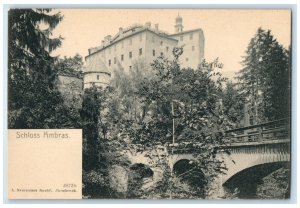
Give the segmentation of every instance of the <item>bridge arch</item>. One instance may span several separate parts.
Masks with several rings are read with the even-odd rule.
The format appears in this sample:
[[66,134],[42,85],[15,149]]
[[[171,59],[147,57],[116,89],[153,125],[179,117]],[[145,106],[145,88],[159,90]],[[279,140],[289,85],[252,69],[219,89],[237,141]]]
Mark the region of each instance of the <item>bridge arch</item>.
[[172,154],[174,155],[169,155],[169,160],[170,166],[173,170],[174,165],[178,162],[182,160],[186,160],[191,161],[195,159],[194,155],[192,154]]
[[141,163],[137,163],[130,165],[130,167],[129,168],[131,173],[135,174],[135,177],[142,178],[147,178],[152,177],[154,173],[150,167],[151,166]]
[[173,171],[174,175],[180,179],[181,181],[185,182],[195,189],[201,190],[202,188],[204,195],[204,188],[207,184],[207,182],[205,174],[196,164],[194,160],[188,159],[183,159],[176,161],[176,162],[173,166]]
[[259,165],[272,164],[283,162],[290,162],[290,147],[289,143],[284,142],[263,143],[255,145],[255,144],[240,146],[231,147],[229,150],[231,155],[220,155],[224,162],[228,170],[227,169],[226,175],[222,176],[222,184],[225,184],[228,180],[241,172],[250,168],[254,168]]
[[176,161],[174,165],[173,166],[173,171],[175,175],[179,175],[184,174],[188,171],[191,171],[194,167],[193,161],[189,159],[182,159],[177,161]]
[[154,173],[153,170],[149,167],[151,166],[141,163],[134,163],[136,164],[132,164],[129,168],[128,179],[128,190],[127,197],[129,198],[133,198],[140,197],[141,191],[144,187],[145,181],[154,179],[153,178]]
[[288,167],[289,163],[288,161],[282,161],[278,162],[272,162],[255,165],[251,167],[242,170],[229,178],[223,185],[223,187],[231,192],[235,190],[239,190],[238,191],[239,198],[256,198],[256,196],[257,186],[263,182],[263,178],[271,174],[279,169],[284,167]]

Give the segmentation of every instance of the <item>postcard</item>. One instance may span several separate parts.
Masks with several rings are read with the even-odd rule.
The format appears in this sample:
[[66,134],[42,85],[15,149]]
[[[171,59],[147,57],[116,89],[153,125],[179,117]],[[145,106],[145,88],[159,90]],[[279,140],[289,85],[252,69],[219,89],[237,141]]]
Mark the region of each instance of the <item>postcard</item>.
[[10,8],[8,12],[8,74],[7,78],[8,102],[7,173],[7,192],[10,199],[195,199],[200,200],[223,199],[290,199],[291,173],[291,83],[292,29],[290,9],[158,9],[120,9]]

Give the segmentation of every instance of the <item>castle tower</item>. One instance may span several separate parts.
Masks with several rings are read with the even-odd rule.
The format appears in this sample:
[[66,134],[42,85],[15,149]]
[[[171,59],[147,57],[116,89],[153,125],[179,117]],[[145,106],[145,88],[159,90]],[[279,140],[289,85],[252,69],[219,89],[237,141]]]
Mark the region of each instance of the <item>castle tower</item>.
[[180,17],[178,13],[178,17],[177,15],[175,22],[176,21],[175,29],[175,33],[179,33],[183,32],[183,27],[182,20],[183,22],[181,15]]
[[87,65],[84,71],[83,84],[84,82],[84,89],[92,87],[94,84],[96,87],[100,87],[104,88],[108,86],[110,81],[111,74],[104,63],[100,58],[96,56],[91,56],[87,61]]

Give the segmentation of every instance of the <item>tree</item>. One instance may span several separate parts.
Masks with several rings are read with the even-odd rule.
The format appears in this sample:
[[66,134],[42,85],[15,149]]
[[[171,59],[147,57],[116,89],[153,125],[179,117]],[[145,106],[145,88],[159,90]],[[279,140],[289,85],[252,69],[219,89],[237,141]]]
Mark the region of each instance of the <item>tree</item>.
[[86,89],[85,90],[83,98],[82,109],[80,113],[81,115],[83,131],[83,169],[87,171],[95,168],[99,167],[99,160],[100,162],[99,156],[100,134],[100,114],[102,102],[102,93],[94,85],[94,87]]
[[258,123],[264,121],[278,119],[289,116],[289,107],[290,99],[289,92],[290,76],[289,72],[290,70],[289,59],[285,50],[272,35],[270,30],[266,31],[260,28],[250,42],[247,49],[243,62],[244,67],[238,74],[238,79],[241,87],[241,91],[245,98],[250,104],[250,114],[254,119],[254,123]]
[[[182,48],[175,48],[173,52],[175,58],[171,61],[162,56],[155,60],[151,66],[156,76],[145,78],[138,88],[136,93],[144,106],[147,106],[145,113],[146,116],[141,120],[126,119],[120,134],[125,138],[129,138],[130,142],[141,147],[141,149],[151,148],[155,149],[157,145],[162,145],[167,146],[175,142],[179,144],[179,148],[185,148],[189,145],[193,145],[198,146],[199,152],[195,154],[195,161],[192,162],[196,167],[207,173],[208,177],[206,180],[210,180],[223,171],[225,168],[221,161],[216,156],[217,152],[222,150],[221,145],[226,144],[224,137],[224,131],[228,126],[228,120],[225,115],[221,100],[222,90],[222,85],[226,80],[221,76],[220,72],[215,73],[211,65],[203,65],[198,69],[181,69],[177,59],[182,53]],[[184,180],[178,179],[172,172],[167,177],[169,178],[164,184],[172,197],[176,197],[173,184]],[[207,187],[200,189],[194,189],[199,198],[204,198]],[[178,192],[185,191],[189,189],[186,183]],[[216,74],[215,82],[211,77]]]
[[9,51],[8,58],[8,108],[9,128],[61,128],[61,116],[68,114],[62,105],[63,100],[55,85],[57,73],[54,67],[55,58],[50,56],[51,52],[61,45],[62,37],[51,38],[52,32],[63,18],[59,13],[51,14],[52,9],[11,9],[8,14],[8,47]]
[[101,122],[100,111],[104,108],[102,107],[103,101],[103,92],[94,86],[91,88],[85,89],[84,93],[83,98],[82,108],[80,114],[81,114],[83,134],[83,195],[90,198],[102,198],[103,196],[107,196],[109,187],[108,180],[107,160],[103,155],[101,151],[104,150],[103,145],[103,137],[101,138],[100,130]]
[[105,89],[94,87],[85,89],[83,99],[82,108],[80,113],[82,121],[83,135],[83,195],[89,198],[115,198],[124,197],[122,193],[118,193],[110,183],[111,178],[110,171],[113,165],[117,165],[127,167],[129,163],[127,159],[123,154],[124,146],[124,141],[119,140],[114,137],[112,138],[108,136],[109,132],[107,130],[111,123],[107,123],[108,103],[108,96],[111,90],[109,88]]
[[56,67],[57,67],[60,73],[68,75],[68,74],[80,76],[82,75],[83,62],[82,57],[78,54],[76,54],[76,55],[72,57],[66,57],[65,55],[63,59],[58,59],[56,63]]
[[134,63],[132,69],[127,73],[122,69],[117,69],[114,71],[114,75],[111,81],[110,86],[106,94],[107,100],[106,98],[107,114],[103,117],[105,120],[104,122],[108,129],[111,138],[117,139],[117,135],[124,129],[126,128],[126,124],[130,121],[137,123],[145,119],[148,106],[144,102],[143,104],[137,93],[141,86],[143,80],[147,79],[153,76],[153,72],[146,68],[144,61],[139,61]]
[[226,85],[225,89],[224,89],[222,97],[223,97],[224,113],[232,124],[232,128],[234,128],[238,126],[243,119],[243,114],[244,102],[243,97],[240,96],[237,86],[233,83],[231,82],[227,82]]

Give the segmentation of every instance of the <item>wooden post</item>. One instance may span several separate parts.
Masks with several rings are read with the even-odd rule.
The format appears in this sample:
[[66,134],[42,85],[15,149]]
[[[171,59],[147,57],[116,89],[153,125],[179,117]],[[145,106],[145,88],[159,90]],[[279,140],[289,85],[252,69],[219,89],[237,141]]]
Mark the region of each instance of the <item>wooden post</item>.
[[173,127],[172,131],[173,141],[173,146],[174,148],[175,140],[175,125],[174,110],[174,106],[173,99],[171,103],[172,113],[172,117]]

